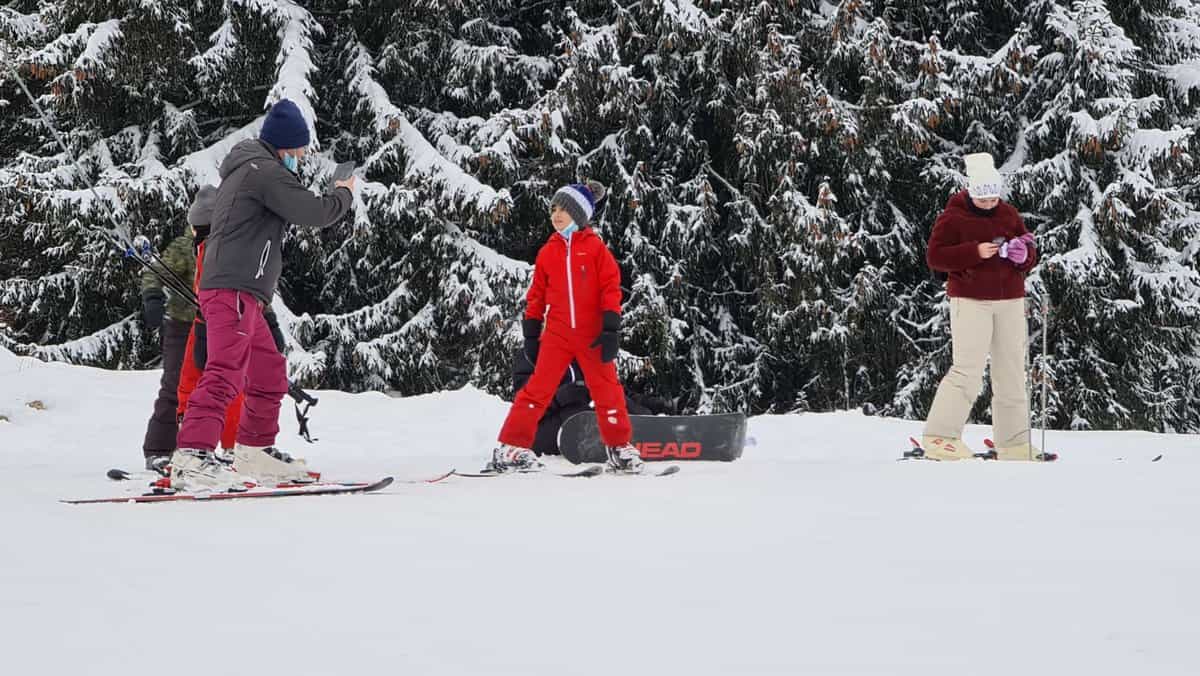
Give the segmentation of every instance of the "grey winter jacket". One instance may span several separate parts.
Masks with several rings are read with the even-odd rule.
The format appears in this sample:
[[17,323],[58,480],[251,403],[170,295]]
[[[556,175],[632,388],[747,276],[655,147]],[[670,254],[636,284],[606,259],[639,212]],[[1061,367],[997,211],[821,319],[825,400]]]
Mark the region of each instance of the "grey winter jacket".
[[219,173],[222,179],[215,202],[210,233],[206,245],[200,289],[234,289],[251,293],[268,304],[275,291],[282,269],[281,243],[287,223],[319,228],[334,222],[352,207],[352,192],[345,188],[337,188],[332,194],[316,197],[283,165],[273,147],[258,139],[247,139],[235,145],[220,167]]

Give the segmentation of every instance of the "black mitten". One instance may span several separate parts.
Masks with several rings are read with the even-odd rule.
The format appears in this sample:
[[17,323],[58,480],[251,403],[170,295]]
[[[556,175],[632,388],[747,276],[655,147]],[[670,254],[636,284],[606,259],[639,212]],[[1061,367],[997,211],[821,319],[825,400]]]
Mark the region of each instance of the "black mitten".
[[155,288],[152,288],[142,291],[143,313],[146,328],[156,330],[161,328],[164,319],[166,298],[164,293],[161,289]]
[[524,338],[524,350],[527,358],[531,364],[536,365],[538,353],[540,348],[540,336],[542,329],[542,321],[537,319],[524,319],[522,322],[522,330]]
[[605,363],[612,362],[616,357],[619,351],[621,316],[615,312],[605,311],[603,319],[603,330],[591,344],[591,347],[601,347],[601,361]]

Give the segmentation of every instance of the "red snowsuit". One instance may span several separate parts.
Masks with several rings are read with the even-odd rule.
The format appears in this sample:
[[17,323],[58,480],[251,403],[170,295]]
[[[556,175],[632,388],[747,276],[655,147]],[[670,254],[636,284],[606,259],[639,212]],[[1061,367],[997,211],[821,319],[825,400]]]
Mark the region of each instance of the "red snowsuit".
[[[203,371],[196,366],[194,358],[195,328],[189,332],[185,349],[177,393],[178,397],[177,415],[181,420],[186,411],[189,399],[196,386]],[[234,446],[245,394],[239,393],[237,397],[226,410],[225,421],[221,436],[221,447],[229,450]],[[196,269],[192,290],[199,296],[198,284],[202,274],[205,243],[201,241],[197,246],[196,259]],[[204,323],[204,319],[197,313],[195,324]]]
[[631,428],[622,387],[614,363],[602,363],[600,347],[590,347],[602,331],[604,312],[621,312],[620,271],[614,258],[601,239],[588,227],[575,231],[569,241],[555,231],[537,255],[532,284],[527,294],[526,319],[544,320],[537,359],[532,376],[517,395],[499,435],[499,442],[530,449],[534,442],[538,423],[555,393],[564,373],[573,359],[578,361],[595,405],[601,438],[607,446],[622,446],[631,440]]

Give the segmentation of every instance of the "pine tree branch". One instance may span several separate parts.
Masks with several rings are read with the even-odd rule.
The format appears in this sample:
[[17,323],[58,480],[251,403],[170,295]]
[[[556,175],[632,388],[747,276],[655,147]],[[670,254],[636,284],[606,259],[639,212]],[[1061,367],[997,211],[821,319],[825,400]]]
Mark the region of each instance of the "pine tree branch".
[[739,200],[746,203],[757,218],[760,224],[764,226],[768,225],[764,217],[758,211],[756,206],[718,172],[711,166],[711,162],[705,162],[702,166],[707,172],[725,186],[725,188]]

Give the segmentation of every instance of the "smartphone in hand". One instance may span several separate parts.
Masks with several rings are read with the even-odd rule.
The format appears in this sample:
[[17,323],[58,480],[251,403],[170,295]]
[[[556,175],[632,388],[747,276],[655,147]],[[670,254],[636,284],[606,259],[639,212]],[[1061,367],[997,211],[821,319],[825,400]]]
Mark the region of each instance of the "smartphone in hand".
[[351,161],[338,164],[333,173],[333,181],[338,181],[347,180],[352,176],[356,167],[355,162]]

